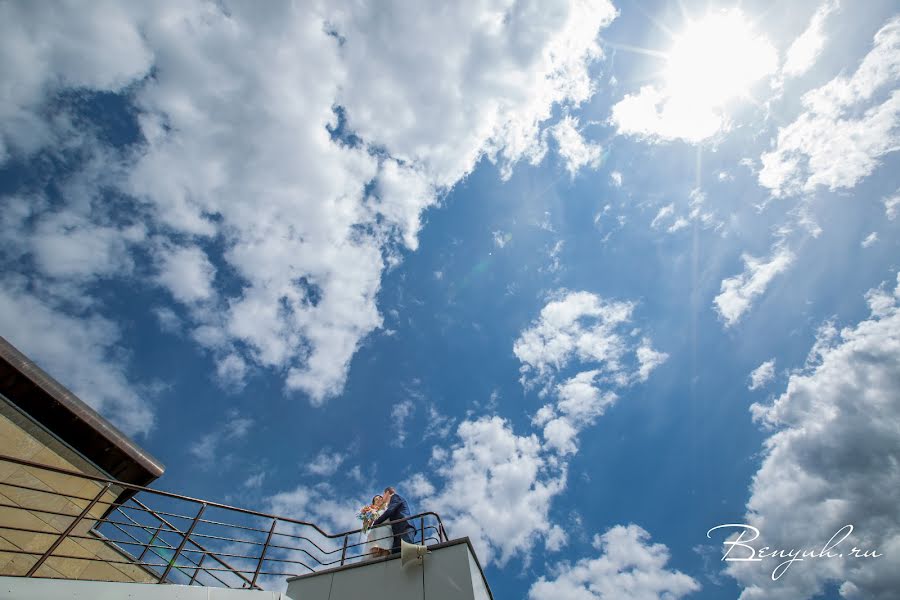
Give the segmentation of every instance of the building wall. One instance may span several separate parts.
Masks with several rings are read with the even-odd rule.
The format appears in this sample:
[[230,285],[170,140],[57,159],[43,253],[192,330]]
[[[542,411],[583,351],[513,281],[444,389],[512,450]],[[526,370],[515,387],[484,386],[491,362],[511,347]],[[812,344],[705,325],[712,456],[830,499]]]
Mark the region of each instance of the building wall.
[[[103,487],[97,482],[10,463],[0,460],[0,505],[0,547],[0,575],[25,575],[39,556],[9,553],[9,549],[45,552],[72,521],[71,517],[40,512],[37,508],[75,516],[79,514],[90,501],[76,498],[94,498]],[[130,560],[128,556],[89,531],[109,505],[98,502],[72,533],[91,539],[67,538],[53,554],[81,557],[85,559],[50,557],[34,575],[40,577],[135,582],[150,582],[156,579],[144,569],[133,565],[108,562]],[[92,475],[104,476],[97,468],[20,411],[5,398],[0,395],[0,454]],[[122,490],[111,488],[101,500],[108,503],[116,499]],[[37,530],[43,533],[16,531],[14,527]],[[16,485],[33,487],[43,491],[16,488]],[[75,497],[67,498],[56,494],[64,494]]]
[[356,600],[360,598],[371,600],[491,600],[492,597],[468,542],[464,538],[437,546],[432,546],[422,565],[413,564],[402,567],[399,557],[371,561],[288,579],[287,596],[299,600]]

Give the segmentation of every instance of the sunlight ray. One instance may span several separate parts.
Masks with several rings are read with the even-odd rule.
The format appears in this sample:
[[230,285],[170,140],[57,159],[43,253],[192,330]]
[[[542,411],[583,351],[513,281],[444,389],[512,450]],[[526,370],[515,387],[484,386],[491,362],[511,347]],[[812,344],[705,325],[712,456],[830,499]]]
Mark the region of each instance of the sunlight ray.
[[620,50],[637,53],[666,60],[669,56],[664,52],[640,47],[611,41],[601,37],[599,41],[603,44],[618,50]]
[[654,25],[666,34],[670,39],[674,39],[676,36],[675,32],[664,24],[662,22],[647,11],[637,2],[632,2],[632,5],[636,8]]

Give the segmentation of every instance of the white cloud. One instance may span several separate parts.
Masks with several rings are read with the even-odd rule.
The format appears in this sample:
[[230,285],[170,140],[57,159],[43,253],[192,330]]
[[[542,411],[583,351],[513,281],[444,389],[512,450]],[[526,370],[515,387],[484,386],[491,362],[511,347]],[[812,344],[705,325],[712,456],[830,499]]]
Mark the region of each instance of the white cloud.
[[152,310],[157,319],[162,330],[171,333],[177,333],[181,331],[182,324],[181,320],[171,308],[162,306]]
[[[147,72],[152,63],[152,53],[146,48],[138,25],[126,6],[114,2],[102,1],[92,4],[90,11],[81,6],[4,3],[0,7],[0,21],[3,25],[0,37],[0,54],[6,58],[0,68],[0,131],[0,162],[13,153],[31,153],[55,140],[60,123],[45,119],[40,112],[46,101],[61,89],[93,89],[116,93]],[[71,127],[70,123],[62,123],[63,128]]]
[[567,545],[568,539],[566,531],[558,525],[552,525],[545,539],[545,547],[548,552],[557,552]]
[[639,365],[637,376],[640,381],[647,381],[651,372],[656,368],[664,363],[669,357],[668,353],[659,352],[653,349],[649,338],[643,337],[640,345],[635,352]]
[[619,397],[612,391],[603,392],[593,385],[600,371],[594,370],[580,373],[558,385],[555,391],[557,400],[555,405],[546,403],[536,414],[533,420],[534,425],[543,426],[543,436],[545,447],[562,455],[577,453],[577,438],[580,431],[594,423],[597,417],[601,416],[607,407],[613,404]]
[[243,388],[245,377],[247,373],[247,366],[244,360],[237,354],[232,353],[217,361],[216,370],[216,375],[219,381],[225,386],[239,390]]
[[558,273],[562,268],[562,264],[560,260],[560,255],[566,242],[560,239],[555,242],[552,248],[548,248],[547,254],[550,261],[548,265],[540,268],[540,272],[553,273]]
[[93,312],[71,314],[58,307],[56,302],[42,299],[26,290],[23,280],[6,277],[0,287],[0,330],[5,338],[76,395],[128,434],[148,433],[155,422],[148,390],[135,385],[130,381],[128,361],[120,349],[122,335],[115,324]]
[[690,192],[689,210],[686,215],[677,215],[675,204],[671,203],[660,208],[651,223],[651,228],[658,229],[665,227],[666,233],[674,233],[696,223],[705,228],[716,227],[721,227],[721,222],[716,219],[714,213],[704,210],[704,204],[706,200],[706,194],[699,188],[695,188]]
[[882,199],[885,207],[885,214],[888,219],[892,221],[895,220],[900,210],[900,194],[896,194],[896,195]]
[[[589,65],[603,56],[596,36],[617,14],[609,0],[576,1],[556,0],[528,11],[465,2],[440,7],[440,28],[430,8],[333,2],[313,10],[298,5],[232,6],[227,10],[215,3],[184,3],[122,6],[99,1],[88,9],[3,6],[0,33],[3,55],[0,123],[0,158],[32,151],[65,135],[68,143],[78,139],[78,128],[42,121],[41,105],[64,90],[130,91],[143,140],[131,155],[110,159],[106,183],[136,202],[155,240],[125,239],[117,227],[91,218],[84,224],[34,240],[35,256],[66,256],[64,248],[90,253],[90,261],[39,260],[44,267],[82,276],[128,276],[131,248],[154,250],[161,241],[197,249],[190,255],[163,255],[161,280],[182,303],[206,302],[212,309],[188,311],[186,327],[219,329],[216,353],[237,353],[247,366],[285,373],[285,390],[303,392],[317,405],[342,391],[351,359],[363,338],[383,324],[376,305],[383,270],[401,260],[401,249],[415,250],[423,212],[485,157],[497,163],[505,177],[519,160],[539,161],[546,150],[543,133],[556,106],[574,107],[592,97]],[[214,239],[226,249],[223,262],[212,265],[199,254]],[[211,266],[242,284],[240,290],[213,287]]]
[[807,72],[816,61],[824,48],[826,40],[824,29],[825,21],[830,14],[838,9],[839,5],[838,0],[828,0],[819,7],[812,17],[808,26],[801,35],[793,41],[787,52],[782,72],[785,76],[796,77]]
[[683,217],[678,217],[667,229],[667,233],[674,233],[689,226],[690,222],[689,220]]
[[157,282],[168,289],[175,299],[186,304],[207,299],[213,294],[213,281],[216,271],[203,250],[196,246],[183,247],[165,246],[156,252],[156,257],[159,262],[159,273],[156,278]]
[[545,390],[553,383],[555,374],[575,362],[594,371],[597,382],[604,385],[625,386],[639,380],[643,381],[652,369],[668,357],[651,349],[649,338],[642,338],[639,343],[631,335],[631,321],[634,303],[606,300],[594,294],[561,290],[543,308],[538,319],[522,332],[514,344],[513,352],[521,362],[522,383],[528,387],[537,384],[545,385]]
[[242,484],[244,488],[253,489],[257,489],[261,487],[265,479],[266,473],[263,471],[255,474],[248,477]]
[[715,297],[714,302],[715,308],[724,321],[726,328],[736,324],[751,307],[754,301],[763,294],[773,279],[778,275],[787,270],[794,260],[794,255],[785,245],[776,245],[771,256],[767,259],[759,259],[747,254],[741,255],[745,268],[743,273],[722,281],[720,294]]
[[496,231],[492,232],[493,241],[496,246],[502,249],[510,242],[512,238],[511,234],[508,233],[501,230]]
[[411,399],[405,399],[393,405],[391,409],[391,423],[394,435],[390,442],[392,446],[403,447],[407,436],[406,426],[406,422],[415,410],[415,405]]
[[206,466],[219,462],[223,455],[228,454],[228,449],[221,450],[223,443],[240,440],[246,437],[254,423],[253,419],[242,416],[236,411],[228,411],[227,419],[212,431],[202,436],[195,442],[189,446],[189,451]]
[[862,248],[868,248],[873,245],[877,240],[878,242],[878,237],[877,232],[871,232],[860,244]]
[[774,358],[760,364],[759,366],[750,373],[750,382],[748,389],[752,391],[763,387],[772,381],[775,375],[775,359]]
[[665,56],[666,83],[645,85],[635,94],[628,94],[613,106],[610,120],[620,134],[658,141],[683,140],[690,143],[697,143],[728,129],[729,123],[726,105],[736,97],[742,96],[754,83],[775,72],[777,65],[777,53],[769,41],[752,30],[749,20],[736,8],[712,13],[696,22],[690,22]]
[[565,160],[567,170],[573,178],[582,167],[588,167],[595,168],[599,166],[602,160],[603,150],[600,145],[586,142],[582,135],[577,129],[578,122],[576,118],[567,115],[547,130],[557,142],[559,155]]
[[444,485],[433,495],[427,495],[421,502],[441,514],[452,534],[469,536],[482,563],[504,565],[515,555],[527,556],[536,542],[550,534],[549,501],[565,487],[565,470],[553,466],[542,453],[539,439],[534,435],[516,435],[507,421],[495,415],[461,423],[457,431],[459,441],[436,463],[435,474],[444,480]]
[[307,473],[324,477],[332,475],[339,469],[347,457],[345,454],[325,448],[320,451],[315,457],[308,461],[304,468]]
[[[895,500],[895,490],[900,489],[900,442],[896,425],[900,417],[900,285],[894,288],[883,286],[867,293],[872,316],[839,332],[829,323],[820,335],[807,366],[791,375],[784,392],[770,405],[753,404],[753,417],[773,432],[764,443],[763,462],[753,479],[745,522],[760,528],[761,536],[753,545],[775,548],[818,548],[845,524],[854,525],[853,535],[840,546],[845,559],[810,559],[793,564],[785,575],[773,583],[770,571],[782,560],[771,560],[760,563],[730,563],[727,570],[744,588],[741,600],[807,599],[822,594],[828,585],[837,584],[843,597],[885,600],[895,597],[900,581],[894,558],[900,550],[900,509]],[[852,546],[884,554],[881,558],[859,559],[846,557]]]
[[677,98],[672,98],[652,85],[642,86],[637,94],[626,94],[624,98],[613,106],[611,120],[620,134],[634,136],[651,140],[667,141],[681,139],[688,142],[695,143],[711,137],[724,129],[728,123],[722,114],[707,107]]
[[[484,563],[506,564],[513,556],[520,556],[527,562],[535,545],[542,541],[547,552],[558,551],[566,540],[560,526],[549,521],[550,500],[565,489],[569,456],[578,451],[578,434],[597,420],[618,397],[614,389],[645,380],[651,369],[664,359],[664,354],[653,351],[647,338],[638,340],[629,324],[633,303],[607,301],[591,293],[562,291],[541,310],[540,317],[521,333],[514,345],[514,352],[522,363],[522,382],[528,387],[536,383],[543,384],[542,396],[553,399],[538,410],[532,419],[533,433],[515,434],[510,423],[497,415],[465,419],[457,429],[457,438],[449,450],[444,446],[433,446],[431,462],[435,477],[429,480],[414,478],[418,487],[424,480],[436,491],[424,494],[422,501],[446,518],[455,535],[469,535]],[[578,372],[557,384],[554,379],[571,363],[578,366]],[[496,399],[493,393],[487,410],[493,410]]]
[[[355,516],[361,507],[367,504],[371,498],[364,495],[356,498],[343,497],[331,486],[325,483],[312,486],[299,485],[293,488],[270,496],[266,501],[266,512],[277,515],[288,515],[295,519],[314,523],[326,532],[331,534],[360,528],[360,523]],[[311,565],[310,556],[324,563],[332,561],[341,550],[342,538],[333,539],[323,536],[309,527],[295,526],[281,521],[278,527],[278,532],[305,537],[309,540],[294,540],[284,544],[298,549],[289,551],[276,549],[272,556],[288,560],[297,560]],[[273,582],[272,590],[275,585],[284,585],[284,578]],[[356,554],[360,549],[348,551],[348,555]]]
[[[900,18],[893,18],[875,34],[873,48],[865,57],[851,77],[840,75],[821,87],[804,94],[802,101],[805,110],[793,123],[779,130],[775,149],[761,155],[762,167],[759,173],[759,184],[772,190],[774,197],[814,191],[818,186],[825,186],[832,190],[854,187],[861,179],[871,174],[880,163],[881,157],[900,148],[898,129],[900,121],[900,91],[891,88],[900,76]],[[870,103],[883,88],[887,91],[886,99],[874,105]]]
[[669,204],[659,209],[659,210],[651,223],[651,227],[655,229],[659,227],[663,221],[669,219],[674,213],[674,203],[669,203]]
[[427,414],[427,422],[425,430],[423,434],[423,439],[428,439],[434,437],[440,439],[446,438],[452,431],[456,423],[456,419],[447,415],[442,414],[434,404],[429,404]]
[[530,587],[528,597],[532,600],[610,600],[620,598],[638,600],[676,600],[700,589],[700,584],[689,576],[679,571],[666,568],[669,558],[668,548],[662,544],[650,542],[650,534],[639,526],[632,524],[626,526],[616,525],[600,536],[595,536],[594,546],[600,554],[595,558],[581,558],[576,563],[562,562],[552,568],[554,575],[552,579],[543,576]]
[[432,495],[436,492],[434,487],[425,476],[420,473],[416,473],[410,478],[404,482],[404,490],[408,490],[410,496],[417,498],[427,497]]
[[514,344],[513,352],[521,362],[522,382],[529,385],[547,378],[564,367],[573,359],[586,363],[598,363],[604,376],[616,377],[624,373],[622,361],[628,349],[628,341],[624,334],[616,330],[630,322],[634,306],[631,302],[607,301],[589,292],[562,292],[557,300],[550,301],[541,311],[539,319],[529,328],[523,331]]
[[617,171],[612,171],[610,174],[610,179],[613,186],[618,188],[622,186],[623,182],[623,178],[621,172]]
[[44,213],[36,224],[30,240],[31,250],[37,266],[43,274],[57,278],[70,278],[76,280],[90,279],[128,273],[134,265],[128,250],[129,242],[140,242],[144,236],[143,228],[139,226],[128,227],[124,229],[95,224],[86,216],[74,211]]

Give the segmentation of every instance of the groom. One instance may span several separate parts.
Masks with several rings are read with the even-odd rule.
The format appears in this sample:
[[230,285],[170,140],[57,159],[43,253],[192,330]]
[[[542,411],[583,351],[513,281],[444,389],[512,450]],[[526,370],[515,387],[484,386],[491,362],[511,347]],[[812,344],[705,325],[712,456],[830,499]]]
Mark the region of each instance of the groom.
[[387,503],[387,507],[382,515],[375,520],[372,527],[378,526],[386,521],[395,521],[391,523],[394,536],[391,551],[392,555],[398,553],[400,549],[401,539],[414,544],[413,534],[415,529],[408,521],[396,522],[400,519],[408,518],[411,515],[408,503],[403,497],[399,495],[393,487],[390,486],[384,489],[384,496]]

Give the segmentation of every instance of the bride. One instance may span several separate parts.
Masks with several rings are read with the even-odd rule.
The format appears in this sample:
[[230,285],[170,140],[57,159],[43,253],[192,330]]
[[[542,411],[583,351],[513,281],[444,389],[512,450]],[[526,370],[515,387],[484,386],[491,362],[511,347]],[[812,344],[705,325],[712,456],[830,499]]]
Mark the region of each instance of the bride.
[[372,504],[361,509],[360,516],[363,521],[363,533],[367,533],[367,541],[365,547],[367,554],[371,554],[375,557],[389,556],[393,541],[393,531],[391,525],[381,525],[375,528],[371,528],[372,523],[385,511],[385,503],[382,495],[375,495],[372,500]]

